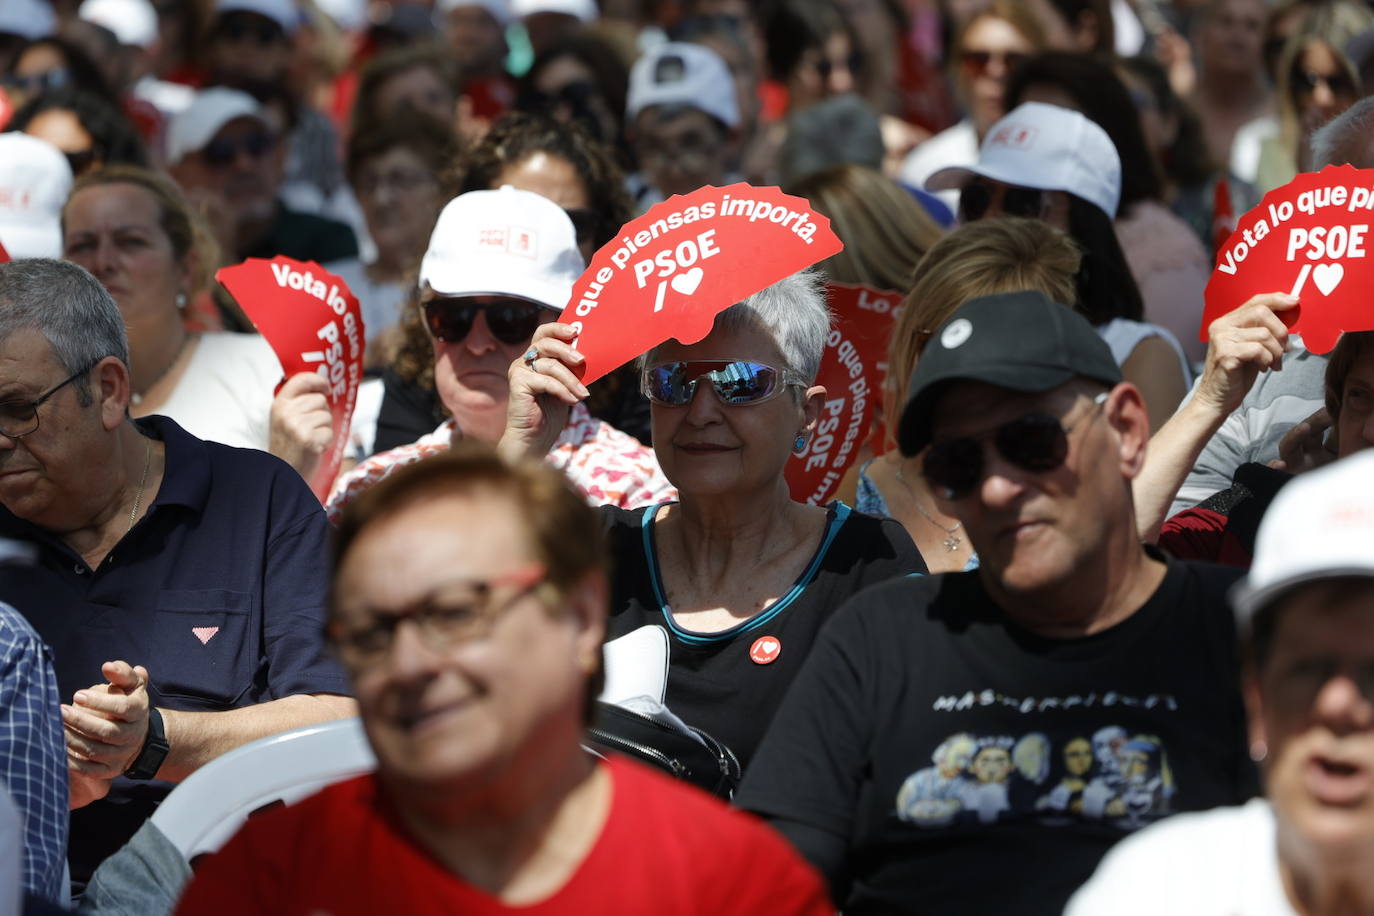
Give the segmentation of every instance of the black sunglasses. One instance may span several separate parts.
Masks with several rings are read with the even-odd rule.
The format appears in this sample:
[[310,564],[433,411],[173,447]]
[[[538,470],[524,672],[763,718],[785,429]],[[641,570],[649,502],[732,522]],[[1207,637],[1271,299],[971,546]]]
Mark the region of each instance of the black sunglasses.
[[1315,92],[1320,85],[1325,85],[1330,92],[1337,95],[1355,93],[1355,87],[1344,73],[1324,74],[1299,68],[1293,72],[1293,87],[1298,94],[1310,94]]
[[[1008,186],[1001,196],[1001,210],[1004,215],[1037,219],[1044,213],[1044,197],[1041,190],[1014,186]],[[972,182],[961,191],[959,207],[962,221],[971,222],[982,219],[987,213],[994,198],[993,187],[981,182]]]
[[1014,69],[1029,55],[1019,52],[994,52],[974,50],[962,51],[959,57],[960,64],[965,73],[971,77],[985,74],[994,60],[998,61],[1007,73]]
[[448,343],[458,343],[464,341],[472,329],[479,311],[483,313],[492,335],[504,345],[523,345],[528,343],[537,327],[542,323],[544,307],[525,300],[503,297],[437,297],[422,303],[423,316],[430,333],[436,341]]
[[[1044,413],[1032,413],[1010,421],[979,437],[964,437],[930,444],[923,459],[922,472],[937,496],[946,500],[963,499],[979,486],[985,474],[983,440],[990,437],[999,454],[1011,464],[1024,470],[1039,473],[1052,471],[1063,465],[1068,453],[1068,435],[1072,430],[1063,426],[1059,418]],[[1102,406],[1110,393],[1103,392],[1093,399],[1094,406]]]
[[262,132],[253,132],[237,139],[227,138],[219,138],[211,141],[201,152],[206,163],[215,167],[221,167],[229,165],[236,161],[241,152],[246,152],[252,159],[260,159],[275,147],[275,139],[269,134]]

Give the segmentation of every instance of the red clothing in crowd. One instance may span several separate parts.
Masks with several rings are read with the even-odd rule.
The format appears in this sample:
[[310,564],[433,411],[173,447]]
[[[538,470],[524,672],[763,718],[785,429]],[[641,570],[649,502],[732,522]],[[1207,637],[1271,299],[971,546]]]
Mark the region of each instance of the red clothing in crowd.
[[614,793],[606,823],[593,848],[566,884],[554,895],[531,906],[511,907],[449,872],[407,837],[379,797],[374,775],[339,783],[293,806],[265,813],[250,820],[222,851],[202,862],[177,911],[180,916],[227,913],[314,916],[371,913],[441,914],[627,914],[741,916],[834,913],[820,879],[773,829],[701,792],[621,758],[608,763]]

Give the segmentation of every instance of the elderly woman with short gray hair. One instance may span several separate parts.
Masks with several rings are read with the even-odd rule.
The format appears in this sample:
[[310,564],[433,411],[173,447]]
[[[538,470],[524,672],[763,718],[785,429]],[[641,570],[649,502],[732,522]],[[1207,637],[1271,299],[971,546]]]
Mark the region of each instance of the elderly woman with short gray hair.
[[[671,649],[666,703],[680,718],[728,745],[745,766],[829,613],[860,589],[891,577],[925,571],[923,561],[900,524],[856,513],[841,502],[820,508],[793,501],[783,474],[791,454],[804,449],[820,418],[826,390],[814,384],[831,321],[817,272],[803,270],[719,313],[709,336],[692,345],[670,340],[641,357],[641,388],[650,401],[653,446],[662,469],[680,493],[680,502],[629,511],[604,506],[615,570],[608,636],[614,638],[653,623],[669,632]],[[584,390],[572,370],[583,358],[569,345],[575,334],[570,324],[542,325],[527,356],[511,365],[508,425],[500,447],[510,457],[546,449]]]

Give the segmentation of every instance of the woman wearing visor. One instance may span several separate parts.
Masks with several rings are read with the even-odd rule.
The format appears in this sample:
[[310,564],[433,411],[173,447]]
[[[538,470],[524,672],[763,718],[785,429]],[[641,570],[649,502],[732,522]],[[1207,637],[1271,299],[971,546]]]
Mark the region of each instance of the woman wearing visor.
[[[731,748],[745,767],[826,618],[847,598],[870,584],[926,568],[901,524],[853,512],[847,505],[810,506],[792,500],[783,472],[793,452],[803,452],[817,424],[826,392],[814,382],[831,321],[816,273],[804,272],[788,277],[718,314],[710,335],[689,347],[670,339],[641,358],[641,386],[650,403],[652,436],[659,463],[679,493],[680,502],[632,511],[603,508],[615,569],[608,638],[619,637],[649,623],[664,627],[671,636],[666,705],[687,724],[702,729]],[[547,450],[586,392],[573,371],[582,358],[571,346],[573,327],[554,323],[541,326],[525,356],[510,367],[509,420],[500,447],[509,458]]]
[[[498,190],[469,192],[452,200],[441,212],[420,268],[420,310],[433,347],[435,387],[451,418],[415,442],[374,455],[337,480],[326,508],[335,520],[346,503],[397,468],[448,449],[455,439],[467,437],[495,443],[506,425],[509,365],[528,348],[537,327],[556,318],[569,298],[573,282],[584,268],[573,224],[563,209],[540,195],[506,186]],[[634,438],[597,419],[580,405],[568,412],[546,451],[548,461],[563,471],[591,503],[629,507],[654,504],[676,496],[652,452]]]

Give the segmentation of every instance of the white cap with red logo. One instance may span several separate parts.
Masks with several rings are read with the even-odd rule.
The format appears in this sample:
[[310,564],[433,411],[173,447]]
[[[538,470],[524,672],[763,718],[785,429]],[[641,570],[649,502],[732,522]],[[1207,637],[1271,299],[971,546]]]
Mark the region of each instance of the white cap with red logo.
[[1231,598],[1242,626],[1248,624],[1258,610],[1272,603],[1290,588],[1314,580],[1349,576],[1374,577],[1374,450],[1365,450],[1340,460],[1327,467],[1300,475],[1279,492],[1265,513],[1258,532],[1254,557],[1248,576],[1234,587]]
[[561,312],[571,296],[572,286],[584,268],[572,222],[560,207],[538,194],[505,186],[497,190],[472,191],[449,202],[440,214],[420,268],[419,282],[441,295],[453,297],[491,295],[519,297]]
[[976,175],[1014,186],[1068,192],[1098,207],[1112,219],[1116,217],[1121,191],[1121,164],[1116,148],[1104,129],[1077,111],[1037,102],[1024,103],[995,123],[984,138],[977,163],[971,166],[950,166],[934,172],[924,184],[927,191],[961,190]]
[[60,215],[73,183],[72,171],[65,157],[56,147],[44,141],[19,132],[0,133],[0,243],[11,258],[60,257],[63,251],[60,223]]

